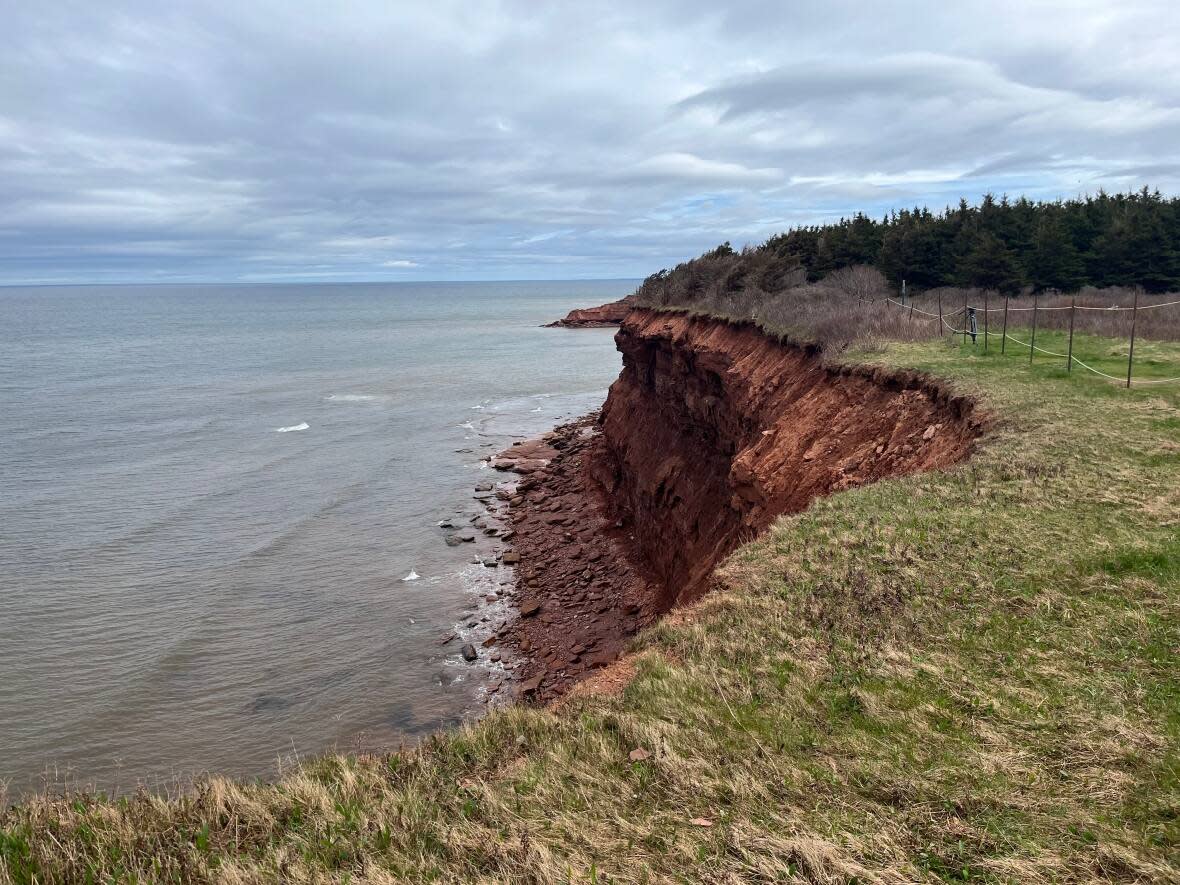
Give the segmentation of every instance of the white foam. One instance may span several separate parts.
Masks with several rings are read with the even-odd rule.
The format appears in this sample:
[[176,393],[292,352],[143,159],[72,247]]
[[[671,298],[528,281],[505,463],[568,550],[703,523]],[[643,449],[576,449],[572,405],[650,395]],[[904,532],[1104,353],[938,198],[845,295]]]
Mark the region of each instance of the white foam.
[[469,421],[459,425],[462,428],[474,431],[476,429],[472,423]]
[[404,582],[409,582],[419,580],[420,576],[412,569],[411,572],[401,580]]
[[375,401],[382,398],[380,396],[368,394],[334,394],[327,397],[327,401],[350,402],[364,402]]
[[275,430],[282,433],[306,430],[309,429],[309,423],[303,422],[299,424],[290,426],[276,428]]

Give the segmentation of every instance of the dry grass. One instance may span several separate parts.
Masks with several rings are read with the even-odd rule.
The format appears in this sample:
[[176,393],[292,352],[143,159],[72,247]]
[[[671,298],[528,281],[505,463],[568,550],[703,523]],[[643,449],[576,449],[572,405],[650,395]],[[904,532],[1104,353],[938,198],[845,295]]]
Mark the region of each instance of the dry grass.
[[[1127,391],[1066,375],[1059,369],[923,340],[845,356],[931,370],[983,399],[1000,420],[974,459],[952,470],[884,482],[823,499],[738,551],[721,570],[725,588],[640,636],[634,651],[635,676],[620,693],[571,698],[558,712],[511,708],[400,755],[320,758],[268,785],[213,778],[180,798],[59,796],[28,801],[0,815],[0,882],[172,881],[457,882],[1180,882],[1180,495],[1180,398],[1175,391]],[[1180,345],[1158,344],[1155,357],[1180,373]]]
[[[899,305],[880,273],[871,267],[843,268],[818,283],[807,283],[799,273],[779,277],[764,271],[763,264],[773,267],[773,258],[763,253],[751,253],[703,259],[694,272],[646,282],[637,292],[637,302],[650,308],[679,310],[737,320],[752,320],[769,333],[821,348],[830,354],[850,348],[879,350],[889,342],[933,340],[951,334],[938,320],[940,304],[947,323],[961,329],[964,303],[976,308],[979,331],[983,330],[983,309],[986,304],[992,332],[1002,327],[1004,298],[994,292],[950,287],[928,291]],[[1075,332],[1126,340],[1131,332],[1132,311],[1086,310],[1135,304],[1136,290],[1116,286],[1105,289],[1085,288],[1074,296],[1050,295],[1036,297],[1038,328],[1063,331],[1069,328],[1071,299],[1076,297]],[[1180,304],[1155,309],[1151,306],[1180,301],[1180,293],[1149,295],[1139,292],[1138,304],[1145,309],[1137,314],[1136,336],[1145,340],[1180,341]],[[1025,328],[1031,324],[1034,296],[1028,295],[1010,299],[1009,329]],[[766,289],[758,282],[772,279],[776,288]]]

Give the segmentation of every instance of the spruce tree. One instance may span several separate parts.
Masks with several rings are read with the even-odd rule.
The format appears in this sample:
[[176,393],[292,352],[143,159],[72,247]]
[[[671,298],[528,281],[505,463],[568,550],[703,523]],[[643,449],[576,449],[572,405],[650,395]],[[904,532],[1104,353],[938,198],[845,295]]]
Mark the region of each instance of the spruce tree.
[[965,284],[998,291],[1002,293],[1015,293],[1020,289],[1022,281],[1015,263],[1008,249],[994,234],[985,231],[978,235],[973,249],[966,259],[962,274],[962,280]]
[[1037,227],[1028,264],[1028,280],[1037,290],[1052,289],[1071,291],[1079,287],[1084,275],[1084,269],[1077,251],[1056,214],[1043,216]]

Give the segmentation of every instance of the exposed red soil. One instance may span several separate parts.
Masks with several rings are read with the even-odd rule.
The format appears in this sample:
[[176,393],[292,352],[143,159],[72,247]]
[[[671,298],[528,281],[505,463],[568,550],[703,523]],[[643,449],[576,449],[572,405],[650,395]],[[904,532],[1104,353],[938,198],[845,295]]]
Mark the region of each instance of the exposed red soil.
[[919,373],[825,366],[817,353],[773,340],[753,326],[637,309],[632,312],[616,336],[624,367],[600,413],[563,426],[539,441],[503,452],[494,465],[524,475],[509,506],[515,549],[505,560],[517,559],[518,620],[502,633],[504,643],[521,653],[520,692],[546,701],[560,695],[586,673],[615,659],[626,648],[628,637],[678,603],[700,596],[717,562],[782,514],[801,511],[815,498],[884,478],[945,466],[966,458],[984,427],[971,402]]
[[582,328],[594,328],[620,326],[632,308],[632,296],[617,301],[608,303],[597,307],[572,310],[562,319],[546,324],[547,327]]

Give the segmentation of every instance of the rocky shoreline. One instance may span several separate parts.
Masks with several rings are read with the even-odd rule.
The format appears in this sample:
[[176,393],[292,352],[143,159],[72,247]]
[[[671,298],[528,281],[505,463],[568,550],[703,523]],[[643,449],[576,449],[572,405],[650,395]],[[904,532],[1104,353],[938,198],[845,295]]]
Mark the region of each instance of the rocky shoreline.
[[520,694],[541,701],[555,699],[590,671],[611,664],[625,649],[632,635],[657,618],[658,585],[642,572],[627,525],[609,519],[602,492],[593,481],[586,464],[600,436],[599,415],[593,414],[560,426],[540,439],[510,447],[493,461],[493,467],[520,475],[509,501],[508,516],[514,538],[515,593],[519,617],[499,639],[521,660],[517,670]]
[[[632,635],[657,617],[658,585],[642,573],[629,546],[633,541],[625,526],[607,518],[601,491],[596,488],[585,463],[600,434],[598,413],[559,426],[540,438],[517,443],[492,458],[491,467],[511,477],[498,483],[480,483],[474,494],[489,510],[472,521],[472,528],[443,524],[448,545],[474,542],[481,533],[511,544],[491,552],[483,564],[510,566],[515,577],[485,599],[488,606],[506,601],[515,615],[492,627],[483,642],[464,644],[459,652],[468,663],[485,658],[504,667],[505,679],[493,678],[486,687],[489,701],[506,694],[505,678],[516,686],[516,696],[543,703],[556,699],[590,671],[605,667],[621,655]],[[459,639],[457,631],[443,638],[444,645]],[[475,614],[469,628],[488,616]]]

